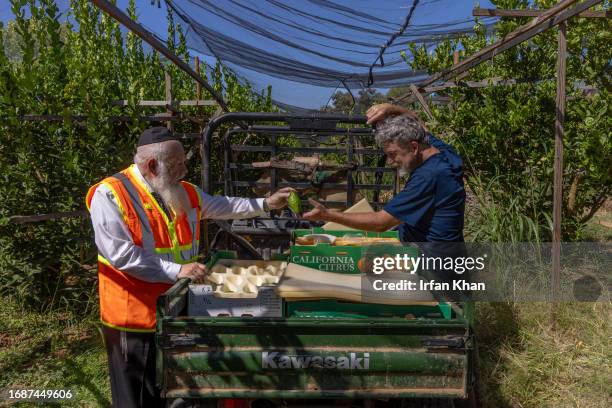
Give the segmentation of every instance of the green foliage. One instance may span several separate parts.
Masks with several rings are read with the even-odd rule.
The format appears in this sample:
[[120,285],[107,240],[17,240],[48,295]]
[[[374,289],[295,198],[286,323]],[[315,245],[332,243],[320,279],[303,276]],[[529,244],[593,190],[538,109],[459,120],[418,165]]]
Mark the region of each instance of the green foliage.
[[[475,212],[467,215],[467,226],[478,240],[551,240],[554,139],[556,85],[557,29],[551,29],[517,46],[470,70],[469,80],[482,80],[495,77],[509,79],[530,80],[511,86],[491,86],[484,88],[452,87],[439,94],[450,96],[453,102],[445,106],[432,106],[436,122],[431,124],[433,132],[447,137],[465,160],[467,181],[478,202]],[[612,137],[612,116],[610,112],[610,64],[612,53],[609,45],[612,40],[609,19],[571,19],[568,24],[567,94],[564,146],[564,184],[563,233],[566,240],[580,239],[582,227],[595,210],[612,191]],[[488,38],[479,23],[475,26],[477,34],[442,43],[432,52],[410,43],[404,59],[414,68],[437,72],[452,65],[454,51],[459,49],[462,56],[468,56],[527,22],[529,18],[502,18],[495,28],[495,37]],[[500,0],[493,3],[498,7],[513,9],[528,6],[526,1]],[[585,93],[576,85],[588,85],[598,89],[597,94]],[[550,8],[556,2],[547,0],[534,2],[540,8]],[[577,180],[576,195],[570,198],[570,185]]]
[[[60,24],[58,10],[53,0],[11,0],[11,8],[17,19],[6,27],[0,27],[0,188],[0,288],[2,294],[13,292],[25,301],[42,308],[75,308],[81,312],[89,312],[96,307],[95,290],[95,252],[89,220],[71,219],[18,225],[5,222],[12,215],[31,215],[84,209],[84,197],[90,185],[130,164],[138,134],[150,124],[138,120],[139,115],[159,113],[159,109],[137,106],[136,101],[144,99],[156,100],[165,99],[164,70],[169,70],[173,81],[173,97],[180,100],[195,99],[195,82],[154,52],[145,52],[141,40],[129,32],[124,38],[117,23],[86,0],[71,0],[71,24]],[[250,84],[242,85],[235,74],[218,63],[211,67],[204,63],[201,67],[201,74],[208,77],[215,88],[222,92],[232,111],[272,111],[271,90],[262,95],[253,94]],[[183,30],[168,17],[169,42],[181,58],[190,63]],[[47,122],[22,121],[21,116],[27,114],[49,114],[65,116],[65,121]],[[180,109],[187,114],[205,120],[213,114],[216,106]],[[175,126],[178,132],[192,133],[201,131],[200,125],[189,121],[178,121]],[[131,0],[127,12],[136,19],[136,2]],[[128,107],[112,106],[112,100],[127,99]],[[198,169],[194,159],[190,179],[197,181]],[[114,122],[110,117],[126,114],[131,120]],[[87,116],[86,121],[72,121],[70,115]],[[201,99],[213,98],[203,89]]]
[[[550,234],[552,227],[552,219],[547,209],[551,208],[551,203],[547,201],[547,207],[538,209],[534,204],[526,213],[526,204],[521,201],[528,197],[534,197],[533,191],[514,191],[509,196],[504,189],[508,182],[501,176],[492,177],[485,185],[481,176],[476,174],[469,178],[471,188],[466,211],[466,220],[465,235],[470,241],[485,242],[539,242],[543,240],[541,234]],[[537,220],[545,220],[543,225],[536,224]],[[536,188],[533,184],[526,188]]]

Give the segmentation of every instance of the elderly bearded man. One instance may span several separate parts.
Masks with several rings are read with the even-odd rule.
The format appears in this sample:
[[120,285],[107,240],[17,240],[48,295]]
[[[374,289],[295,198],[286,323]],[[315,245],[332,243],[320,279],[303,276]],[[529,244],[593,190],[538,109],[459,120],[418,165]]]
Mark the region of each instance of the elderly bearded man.
[[162,402],[155,386],[155,347],[156,299],[180,278],[188,278],[195,282],[202,282],[206,272],[205,266],[197,261],[201,218],[223,219],[246,218],[263,215],[270,209],[285,207],[291,188],[282,189],[265,199],[252,199],[229,197],[215,197],[205,194],[197,186],[180,180],[187,174],[186,159],[182,145],[169,130],[163,127],[154,127],[144,131],[140,137],[133,165],[91,187],[86,199],[93,225],[98,253],[98,267],[101,321],[108,357],[113,407],[148,407],[161,406]]
[[[409,172],[410,176],[403,190],[392,199],[381,211],[365,213],[343,213],[330,211],[318,202],[311,200],[314,209],[304,215],[304,219],[333,221],[353,228],[372,231],[384,231],[399,225],[400,238],[404,242],[428,242],[461,243],[465,240],[463,236],[465,195],[463,180],[462,160],[452,148],[427,132],[418,117],[411,111],[401,107],[389,104],[373,105],[367,112],[368,123],[376,125],[375,135],[377,142],[383,149],[389,161],[399,166],[402,172]],[[462,245],[444,245],[437,245],[446,252],[449,247],[454,247],[453,252],[462,251]]]

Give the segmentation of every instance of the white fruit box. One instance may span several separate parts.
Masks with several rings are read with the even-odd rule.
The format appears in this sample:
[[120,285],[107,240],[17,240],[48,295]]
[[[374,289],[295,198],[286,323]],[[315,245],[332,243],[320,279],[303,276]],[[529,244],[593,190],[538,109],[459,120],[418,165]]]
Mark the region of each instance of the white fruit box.
[[256,298],[244,298],[240,299],[222,298],[214,296],[214,290],[212,285],[204,284],[189,284],[188,307],[188,316],[233,317],[282,317],[283,306],[282,300],[275,292],[275,287],[271,286],[260,287]]
[[[275,261],[247,260],[221,258],[213,260],[213,265],[208,265],[211,272],[207,277],[205,284],[190,284],[188,297],[187,312],[189,316],[230,317],[283,317],[283,300],[275,293],[276,283],[287,266],[287,262]],[[221,286],[229,276],[240,276],[256,283],[252,278],[267,277],[269,268],[274,268],[275,282],[258,282],[257,290],[247,294],[243,292],[244,284],[240,285],[240,293],[218,293]],[[221,275],[227,275],[221,280],[217,280]],[[219,268],[225,271],[221,274]],[[251,277],[249,272],[253,272]]]

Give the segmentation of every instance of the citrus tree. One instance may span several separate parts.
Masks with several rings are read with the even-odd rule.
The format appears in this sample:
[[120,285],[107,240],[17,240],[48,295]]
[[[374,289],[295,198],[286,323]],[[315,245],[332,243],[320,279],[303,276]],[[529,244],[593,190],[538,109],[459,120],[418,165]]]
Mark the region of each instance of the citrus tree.
[[[43,308],[65,307],[88,313],[96,307],[95,258],[91,228],[86,217],[25,224],[8,223],[8,218],[14,215],[32,215],[85,209],[84,198],[89,186],[125,167],[131,162],[137,136],[150,124],[139,120],[139,116],[160,111],[136,105],[138,100],[165,100],[164,72],[169,71],[173,82],[173,97],[180,100],[195,99],[195,82],[146,46],[134,34],[122,32],[117,23],[86,0],[71,0],[70,18],[62,23],[54,0],[11,0],[11,10],[17,18],[5,27],[0,25],[0,229],[0,294],[13,293],[28,304]],[[272,111],[271,89],[260,95],[231,71],[217,63],[201,65],[201,75],[207,77],[215,89],[224,95],[232,111]],[[168,15],[168,47],[186,61],[192,63],[186,44],[183,29]],[[204,122],[215,112],[216,106],[180,109]],[[178,121],[175,126],[178,132],[198,133],[202,126],[200,121]],[[63,119],[56,121],[23,121],[25,114],[60,115]],[[136,2],[131,0],[126,13],[136,20]],[[128,100],[128,107],[113,106],[113,100]],[[192,160],[192,174],[198,174],[197,160]],[[119,115],[128,116],[127,120],[112,120]],[[212,99],[204,90],[201,99]]]
[[[493,85],[483,88],[453,87],[439,93],[452,98],[451,104],[431,106],[436,119],[431,123],[432,131],[447,138],[464,158],[467,180],[474,202],[466,217],[469,235],[476,240],[511,241],[551,240],[556,85],[557,29],[550,29],[474,68],[464,80],[484,80],[489,78],[516,79],[517,85]],[[610,89],[612,50],[609,45],[612,41],[610,19],[574,18],[568,21],[567,98],[564,141],[563,230],[565,240],[580,239],[582,227],[612,193],[612,133],[610,107]],[[500,18],[491,36],[478,21],[475,27],[476,34],[442,42],[432,51],[411,43],[403,56],[412,69],[426,69],[433,73],[453,65],[453,51],[458,51],[461,57],[469,56],[530,20],[526,18]],[[494,0],[498,8],[509,9],[526,8],[531,2],[524,0]],[[556,2],[552,0],[536,0],[532,5],[542,9],[551,8]],[[607,0],[602,7],[609,8]]]

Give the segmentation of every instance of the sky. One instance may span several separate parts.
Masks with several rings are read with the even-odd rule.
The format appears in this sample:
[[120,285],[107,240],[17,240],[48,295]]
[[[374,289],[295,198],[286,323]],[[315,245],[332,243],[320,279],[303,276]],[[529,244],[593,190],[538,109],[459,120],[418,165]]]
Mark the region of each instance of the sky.
[[[251,6],[266,15],[272,15],[280,9],[273,7],[274,0],[214,0],[207,4],[229,11],[230,18],[238,16],[254,23],[260,29],[269,31],[258,34],[244,30],[241,24],[233,24],[229,20],[193,7],[188,0],[176,1],[185,8],[190,17],[206,26],[237,40],[279,56],[297,59],[309,64],[334,70],[367,72],[367,68],[350,66],[340,60],[346,59],[360,64],[373,62],[378,51],[375,46],[372,50],[361,48],[363,55],[343,51],[352,47],[334,43],[337,48],[332,48],[332,43],[313,45],[319,39],[296,30],[290,31],[281,26],[274,27],[254,14],[242,13]],[[336,88],[332,85],[321,86],[275,77],[265,73],[265,68],[242,64],[228,57],[225,63],[251,82],[258,91],[272,84],[272,95],[275,100],[291,105],[314,109],[325,105]],[[435,24],[470,18],[472,9],[477,5],[484,8],[493,7],[489,1],[457,0],[423,0],[415,12],[412,22],[419,25]],[[368,24],[367,17],[361,21],[341,20],[342,16],[319,5],[326,1],[306,0],[282,0],[279,5],[295,8],[284,15],[277,15],[282,21],[291,20],[310,29],[319,29],[328,34],[347,35],[350,31],[341,32],[341,27],[300,18],[294,14],[296,9],[318,15],[323,21],[327,18],[350,24]],[[335,4],[345,4],[355,9],[362,10],[364,14],[400,25],[405,19],[412,2],[400,0],[333,0]],[[163,0],[159,9],[148,0],[137,0],[137,10],[140,22],[159,37],[166,38],[166,7]],[[199,55],[201,59],[213,64],[215,59],[195,31],[191,29],[188,33],[192,45],[200,51],[191,50],[191,55]],[[312,51],[306,52],[272,41],[266,33],[281,33],[281,40],[288,39],[299,48],[303,46]],[[387,36],[364,33],[354,37],[365,42],[383,45]],[[0,0],[0,20],[5,22],[14,18],[8,0]],[[385,61],[399,61],[399,49],[403,46],[396,41],[385,54]],[[55,0],[62,12],[69,8],[69,0]],[[337,57],[336,62],[320,57],[319,52]],[[129,0],[117,0],[118,6],[125,11]],[[386,66],[374,70],[375,74],[391,68]],[[403,64],[394,67],[404,69]],[[353,93],[358,91],[353,84]],[[386,88],[377,88],[384,93]]]

